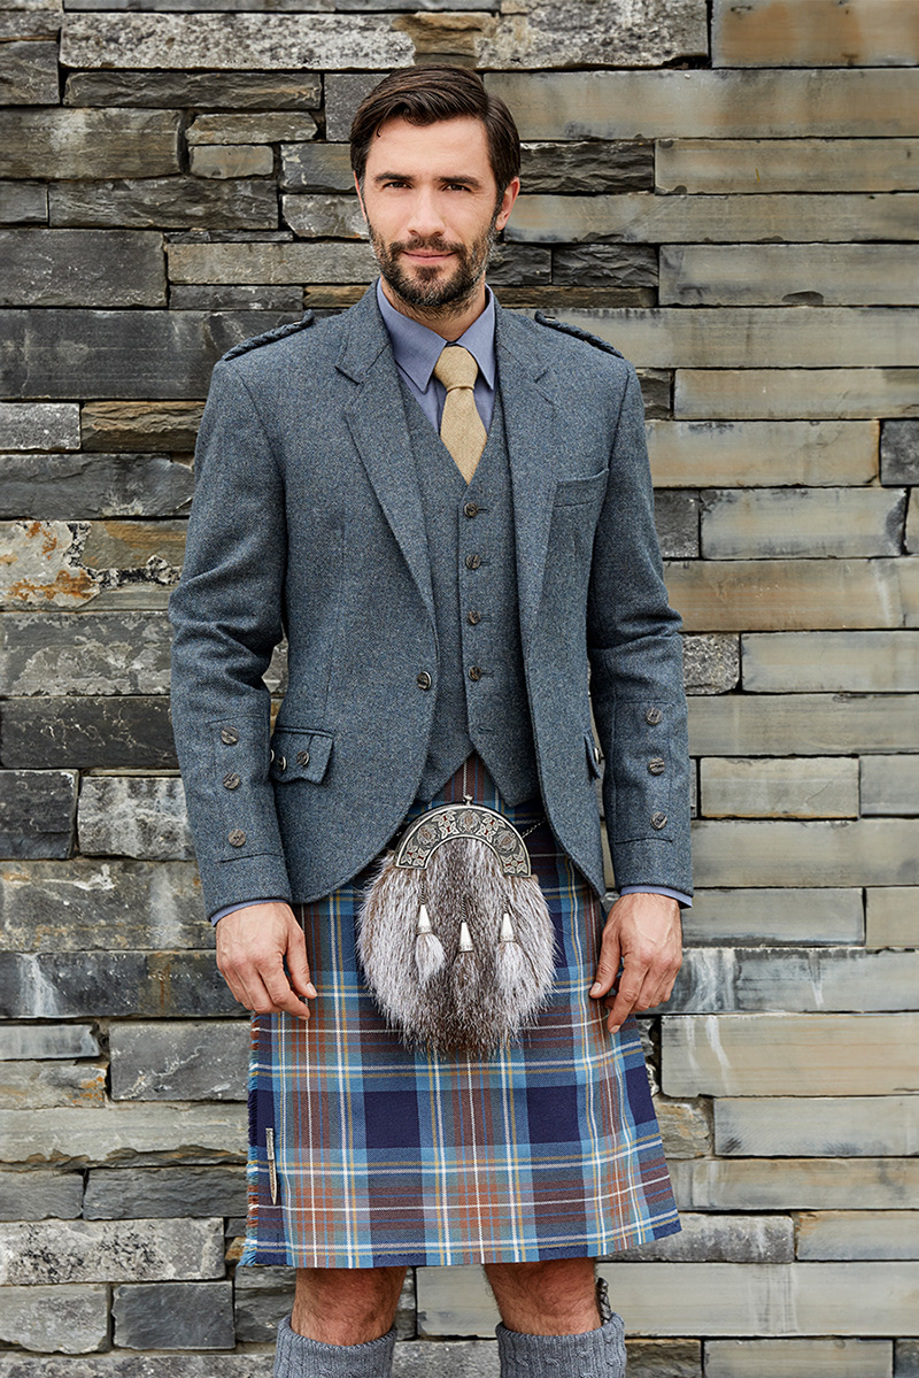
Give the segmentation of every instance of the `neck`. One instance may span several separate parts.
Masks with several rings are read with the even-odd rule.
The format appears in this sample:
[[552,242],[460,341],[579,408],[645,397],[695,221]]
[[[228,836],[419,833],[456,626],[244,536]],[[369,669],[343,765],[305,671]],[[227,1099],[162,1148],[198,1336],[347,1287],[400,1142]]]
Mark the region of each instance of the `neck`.
[[409,302],[398,293],[386,279],[382,277],[382,289],[388,301],[400,313],[424,326],[448,341],[456,341],[485,310],[487,303],[484,275],[476,284],[471,294],[459,300],[436,307],[423,308]]

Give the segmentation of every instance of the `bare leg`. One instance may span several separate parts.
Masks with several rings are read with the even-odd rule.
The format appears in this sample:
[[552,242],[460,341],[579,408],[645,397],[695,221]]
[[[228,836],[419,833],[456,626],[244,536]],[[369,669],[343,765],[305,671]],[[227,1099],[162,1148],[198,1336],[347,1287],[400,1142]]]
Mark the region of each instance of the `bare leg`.
[[295,1333],[332,1345],[351,1345],[367,1343],[384,1335],[391,1329],[406,1270],[402,1267],[383,1267],[366,1269],[298,1269],[291,1326]]
[[567,1335],[580,1334],[599,1328],[601,1323],[597,1302],[593,1258],[574,1258],[532,1263],[510,1264],[485,1264],[484,1270],[497,1302],[504,1324],[511,1330],[533,1335]]

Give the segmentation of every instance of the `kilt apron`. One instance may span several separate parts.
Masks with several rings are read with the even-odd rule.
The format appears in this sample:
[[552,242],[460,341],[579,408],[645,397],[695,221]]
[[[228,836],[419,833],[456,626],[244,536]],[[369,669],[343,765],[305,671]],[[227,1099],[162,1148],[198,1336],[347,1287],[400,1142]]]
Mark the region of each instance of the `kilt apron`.
[[[253,1016],[249,1084],[248,1227],[241,1263],[325,1267],[452,1265],[602,1255],[676,1232],[680,1228],[651,1099],[637,1024],[630,1018],[615,1036],[604,1027],[608,1010],[588,997],[604,920],[602,906],[543,823],[526,838],[532,862],[552,915],[556,939],[556,981],[550,1005],[526,1027],[518,1043],[489,1057],[433,1056],[407,1050],[379,1012],[363,980],[356,954],[356,913],[372,867],[321,901],[293,906],[304,928],[312,978],[319,993],[306,1024],[286,1015]],[[473,800],[503,811],[521,831],[543,816],[539,800],[507,808],[480,760],[472,757],[430,804]]]

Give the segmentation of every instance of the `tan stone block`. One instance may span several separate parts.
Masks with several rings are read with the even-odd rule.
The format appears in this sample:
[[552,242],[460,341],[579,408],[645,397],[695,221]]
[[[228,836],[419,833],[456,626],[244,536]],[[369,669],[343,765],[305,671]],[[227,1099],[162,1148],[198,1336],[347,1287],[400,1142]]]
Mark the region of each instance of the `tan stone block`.
[[657,191],[696,194],[729,194],[791,192],[822,192],[919,190],[919,140],[915,139],[672,139],[657,140],[655,166]]
[[919,416],[919,370],[911,368],[813,368],[807,369],[782,368],[702,369],[681,368],[675,376],[674,411],[675,419],[712,418],[732,420],[794,418],[819,420],[827,419]]
[[919,303],[919,255],[912,245],[845,244],[835,245],[665,245],[661,246],[659,300],[661,305],[706,306],[779,306],[907,305]]
[[204,406],[204,401],[90,401],[83,406],[81,416],[82,448],[95,452],[146,451],[162,450],[183,453],[193,451]]
[[912,1156],[919,1136],[919,1099],[915,1096],[891,1096],[805,1097],[764,1097],[716,1099],[714,1107],[716,1154],[731,1157],[844,1157],[848,1158]]
[[850,1209],[855,1200],[865,1209],[913,1210],[919,1178],[919,1162],[915,1157],[850,1159],[838,1157],[818,1159],[738,1159],[681,1161],[672,1165],[672,1175],[678,1207],[705,1210],[823,1210]]
[[893,1347],[890,1342],[879,1340],[844,1339],[839,1337],[828,1339],[750,1340],[710,1340],[705,1346],[706,1378],[892,1378]]
[[190,148],[190,172],[196,176],[213,179],[226,179],[246,177],[271,176],[274,166],[274,156],[270,147],[254,145],[200,145]]
[[910,1260],[919,1257],[919,1211],[874,1212],[853,1210],[828,1213],[803,1214],[796,1220],[797,1258],[808,1261],[881,1260]]
[[81,562],[87,566],[100,569],[133,569],[148,565],[152,561],[163,562],[175,569],[182,567],[187,523],[181,520],[162,520],[154,522],[113,518],[106,520],[86,523],[87,531],[86,540],[81,553]]
[[863,815],[919,815],[919,756],[878,756],[862,758],[861,766],[861,811]]
[[105,1103],[106,1074],[107,1068],[105,1063],[81,1061],[76,1062],[56,1061],[51,1062],[3,1061],[0,1065],[0,1094],[5,1110],[50,1108],[67,1106],[100,1107]]
[[813,556],[836,558],[901,554],[906,510],[906,491],[895,488],[782,488],[709,491],[702,496],[701,553],[707,559],[767,558]]
[[706,758],[701,761],[701,815],[713,818],[792,818],[807,819],[856,818],[859,812],[859,785],[858,762],[849,758],[814,758],[779,759],[741,758]]
[[866,946],[870,949],[895,948],[919,948],[919,889],[907,886],[892,886],[879,888],[870,887],[866,888]]
[[757,885],[906,885],[919,884],[919,850],[915,848],[916,826],[911,820],[888,818],[833,822],[818,822],[702,820],[692,826],[695,883],[705,886]]
[[912,554],[919,554],[919,489],[911,488],[910,495],[905,540],[905,550]]
[[611,239],[627,242],[673,244],[784,241],[791,243],[919,239],[916,193],[888,194],[743,195],[661,196],[648,192],[633,192],[610,196],[520,195],[504,235],[509,242],[572,243]]
[[919,626],[919,560],[881,558],[877,559],[701,560],[667,563],[666,581],[672,605],[682,614],[686,631],[751,631],[912,627]]
[[[669,1096],[884,1096],[919,1090],[919,1013],[883,1014],[768,1014],[665,1017],[662,1022],[662,1086]],[[825,1199],[797,1202],[805,1207],[832,1208],[833,1204],[850,1205],[870,1169],[852,1165],[855,1178],[836,1184],[837,1198],[829,1204]],[[884,1194],[895,1183],[893,1174],[882,1191],[864,1205],[896,1206],[901,1203]],[[716,1208],[757,1209],[756,1202],[739,1199]],[[908,1167],[914,1178],[914,1190],[919,1189],[919,1162],[918,1158]],[[784,1183],[777,1176],[774,1189],[780,1198]],[[685,1203],[700,1208],[712,1208],[693,1198]],[[705,1167],[719,1170],[729,1165],[716,1163]],[[743,1170],[767,1174],[767,1167]],[[798,1200],[790,1197],[782,1203],[790,1206]],[[813,1174],[807,1164],[801,1171]]]
[[789,694],[777,697],[750,694],[691,699],[689,703],[690,747],[699,756],[739,756],[743,754],[769,756],[854,754],[914,750],[919,697],[912,695],[870,695],[850,697],[815,694]]
[[245,242],[210,244],[169,244],[168,251],[170,280],[179,283],[235,283],[248,284],[367,283],[376,275],[375,261],[368,245],[358,244]]
[[0,1161],[11,1163],[32,1162],[84,1164],[118,1164],[130,1157],[136,1165],[221,1162],[246,1160],[246,1106],[224,1103],[219,1105],[172,1102],[167,1115],[160,1104],[112,1105],[105,1109],[36,1109],[7,1114],[0,1128]]
[[865,926],[862,890],[837,888],[809,889],[788,887],[771,889],[696,889],[692,908],[683,912],[683,940],[692,945],[727,942],[805,945],[855,944],[863,942]]
[[316,120],[305,111],[289,111],[230,114],[226,113],[203,114],[196,117],[186,131],[188,145],[262,145],[285,142],[300,142],[312,139],[316,133]]
[[655,487],[732,487],[791,484],[813,486],[869,483],[877,478],[879,429],[877,421],[651,421],[647,425],[649,454]]
[[842,6],[834,0],[800,0],[791,6],[781,0],[755,0],[739,5],[729,0],[714,0],[712,15],[712,60],[715,67],[732,67],[909,66],[919,62],[919,22],[913,5],[902,0],[849,0]]
[[742,637],[743,656],[742,669],[744,690],[757,693],[815,692],[899,693],[919,691],[919,632],[901,631],[868,631],[751,633]]
[[711,1131],[706,1111],[700,1103],[667,1100],[657,1097],[654,1104],[666,1156],[672,1158],[696,1157],[711,1152]]
[[508,101],[524,140],[565,139],[673,138],[842,137],[915,136],[919,130],[919,71],[849,70],[824,71],[594,71],[570,73],[502,72],[487,75],[486,88]]

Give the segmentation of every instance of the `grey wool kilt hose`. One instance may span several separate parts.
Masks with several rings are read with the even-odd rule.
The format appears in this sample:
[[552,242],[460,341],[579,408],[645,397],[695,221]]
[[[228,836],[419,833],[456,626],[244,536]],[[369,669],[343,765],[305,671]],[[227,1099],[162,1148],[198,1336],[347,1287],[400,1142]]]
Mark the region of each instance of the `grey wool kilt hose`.
[[[680,1228],[652,1102],[637,1025],[631,1017],[616,1036],[606,1031],[607,1010],[589,997],[604,919],[602,905],[542,822],[526,841],[556,931],[556,980],[550,1004],[524,1030],[519,1042],[485,1058],[409,1051],[382,1017],[364,980],[356,952],[356,916],[373,864],[349,884],[315,903],[293,905],[304,930],[313,980],[319,992],[308,1023],[283,1014],[253,1017],[249,1087],[249,1209],[243,1264],[340,1267],[449,1265],[599,1256],[673,1233]],[[479,757],[472,756],[426,807],[471,799],[501,811],[522,831],[544,816],[540,800],[506,807]]]

